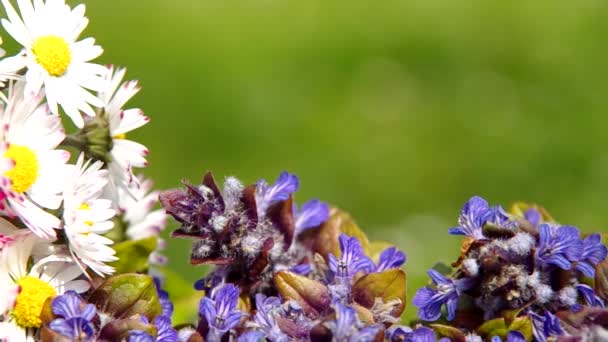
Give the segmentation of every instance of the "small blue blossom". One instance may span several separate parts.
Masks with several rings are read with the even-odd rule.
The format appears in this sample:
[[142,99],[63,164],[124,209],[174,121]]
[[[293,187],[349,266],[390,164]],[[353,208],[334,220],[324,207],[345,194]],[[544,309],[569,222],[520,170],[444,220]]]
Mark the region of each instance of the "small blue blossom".
[[524,213],[524,217],[532,226],[537,227],[540,223],[542,219],[542,216],[539,210],[535,208],[528,208]]
[[549,337],[553,337],[560,336],[564,334],[564,332],[561,326],[558,318],[554,315],[547,311],[542,315],[531,312],[527,315],[532,319],[533,334],[536,341],[541,342],[546,342]]
[[85,304],[75,291],[66,291],[68,292],[54,298],[51,304],[51,308],[54,315],[62,318],[57,318],[50,322],[49,327],[53,331],[67,338],[74,339],[80,338],[86,341],[92,341],[95,330],[92,321],[96,314],[96,310],[93,304]]
[[213,293],[213,298],[205,297],[201,300],[199,307],[199,312],[206,320],[209,327],[209,332],[205,341],[219,341],[226,332],[238,325],[243,314],[237,308],[239,293],[239,289],[232,284],[227,284]]
[[130,332],[128,337],[127,342],[155,342],[155,338],[153,336],[146,332],[141,330],[134,330]]
[[462,291],[467,290],[473,286],[473,281],[468,278],[454,280],[446,277],[437,271],[431,269],[427,272],[436,285],[436,289],[425,287],[418,290],[413,299],[413,304],[419,308],[418,316],[425,321],[436,321],[441,315],[441,307],[445,304],[447,311],[447,320],[454,320],[458,303],[458,299]]
[[459,226],[449,229],[449,234],[456,235],[465,235],[477,239],[485,239],[485,238],[482,232],[482,228],[485,223],[492,218],[494,214],[486,200],[478,196],[474,196],[463,206],[458,220]]
[[276,318],[281,309],[281,300],[277,297],[266,297],[265,295],[257,293],[255,298],[256,300],[256,313],[253,319],[259,330],[263,332],[263,336],[267,337],[272,341],[281,342],[285,342],[289,341],[289,337],[283,333],[277,323]]
[[170,301],[168,293],[162,289],[161,280],[157,277],[153,277],[154,281],[157,292],[158,298],[161,305],[162,309],[161,315],[166,317],[171,318],[174,308],[173,303]]
[[304,204],[298,213],[297,208],[294,203],[294,210],[295,224],[296,234],[299,234],[307,229],[316,227],[320,225],[326,221],[329,217],[329,207],[327,204],[315,199],[308,202]]
[[[526,340],[525,336],[520,332],[518,331],[512,331],[507,334],[506,342],[525,342]],[[492,337],[491,342],[501,342],[503,341],[499,336],[496,336]]]
[[406,261],[407,258],[405,254],[394,247],[389,247],[382,252],[380,256],[378,264],[376,265],[375,272],[381,272],[389,269],[401,267]]
[[277,180],[274,184],[269,186],[267,182],[263,179],[262,179],[257,182],[256,195],[256,200],[258,217],[262,217],[265,216],[266,210],[273,204],[277,202],[287,200],[291,194],[298,190],[299,184],[298,177],[287,172],[282,172]]
[[544,265],[553,264],[565,270],[569,270],[574,262],[580,259],[582,253],[583,243],[580,239],[580,232],[576,227],[570,226],[554,226],[547,224],[540,224],[539,229],[540,241],[537,250],[537,259]]
[[329,268],[333,276],[337,279],[338,283],[345,284],[350,284],[350,281],[354,275],[361,271],[367,272],[371,272],[375,267],[372,260],[364,254],[363,250],[360,243],[356,237],[350,237],[344,234],[340,234],[339,240],[341,255],[338,260],[333,254],[329,253]]
[[405,326],[396,326],[391,328],[387,331],[386,336],[387,340],[391,342],[436,342],[436,336],[435,332],[431,329],[427,327],[422,326],[415,329],[410,328]]
[[595,265],[603,261],[606,257],[608,253],[607,247],[602,243],[600,234],[595,233],[590,235],[583,240],[582,252],[580,259],[575,268],[586,276],[589,277],[593,277],[595,274]]
[[581,293],[587,305],[593,307],[599,307],[604,308],[605,304],[603,300],[595,293],[594,289],[589,286],[590,285],[582,284],[578,284],[577,286],[576,284],[576,289]]
[[499,227],[512,229],[517,227],[516,222],[510,220],[510,219],[506,212],[499,204],[490,208],[490,212],[491,214],[487,222],[489,222]]
[[334,307],[336,314],[336,320],[326,323],[327,327],[333,332],[333,341],[346,341],[350,342],[359,341],[374,341],[378,333],[383,326],[379,324],[364,326],[358,319],[355,311],[352,307],[335,302]]
[[238,337],[237,342],[256,342],[265,341],[265,336],[262,332],[256,331],[248,331]]
[[290,270],[291,272],[302,275],[307,275],[312,271],[312,267],[310,264],[306,263],[304,264],[302,264],[291,267]]

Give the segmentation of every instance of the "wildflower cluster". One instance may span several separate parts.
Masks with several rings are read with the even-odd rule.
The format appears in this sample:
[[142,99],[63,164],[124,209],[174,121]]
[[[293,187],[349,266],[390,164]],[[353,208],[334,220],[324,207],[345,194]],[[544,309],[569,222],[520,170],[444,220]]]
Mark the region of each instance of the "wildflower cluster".
[[431,322],[446,318],[431,326],[439,332],[453,339],[494,338],[498,340],[505,337],[508,341],[531,340],[596,341],[605,340],[608,336],[608,311],[604,308],[607,300],[607,249],[600,234],[582,235],[577,227],[558,224],[543,208],[520,203],[514,205],[511,213],[507,213],[500,207],[490,207],[486,201],[479,197],[473,197],[464,205],[459,218],[459,226],[449,230],[450,234],[464,235],[460,258],[451,265],[456,269],[450,277],[433,268],[428,272],[433,284],[418,290],[413,300],[421,320]]
[[[210,273],[194,285],[205,293],[199,305],[199,322],[195,327],[180,329],[180,336],[193,341],[202,338],[206,341],[236,340],[241,341],[372,341],[390,339],[392,331],[386,328],[397,322],[405,307],[405,273],[400,268],[406,260],[406,255],[387,243],[370,242],[348,215],[317,200],[310,201],[298,208],[292,197],[299,185],[298,178],[284,171],[272,185],[262,180],[248,187],[233,177],[227,178],[221,191],[210,172],[205,175],[200,185],[184,184],[184,188],[161,192],[160,198],[162,205],[181,225],[172,235],[194,239],[190,263],[216,265]],[[409,334],[400,330],[396,334]]]
[[[84,4],[72,8],[62,0],[18,0],[16,6],[7,0],[1,0],[7,17],[1,21],[4,29],[21,47],[12,57],[1,51],[0,66],[0,293],[0,341],[53,340],[92,340],[98,337],[109,339],[112,327],[120,326],[121,333],[139,329],[160,337],[170,326],[170,315],[161,315],[161,305],[151,277],[132,273],[147,273],[150,264],[162,264],[165,258],[159,253],[162,242],[157,235],[165,227],[166,213],[152,210],[159,194],[151,191],[151,182],[134,174],[134,169],[146,166],[147,148],[126,138],[126,134],[150,121],[140,109],[128,109],[124,106],[140,89],[135,81],[123,82],[126,69],[100,65],[94,61],[103,51],[93,38],[79,38],[88,23]],[[139,291],[144,291],[150,303],[145,310],[123,311]],[[126,294],[119,290],[107,291],[121,280],[139,289]],[[105,305],[119,301],[121,295],[123,308]],[[120,323],[125,319],[137,321],[131,325]],[[129,262],[121,256],[129,254]]]

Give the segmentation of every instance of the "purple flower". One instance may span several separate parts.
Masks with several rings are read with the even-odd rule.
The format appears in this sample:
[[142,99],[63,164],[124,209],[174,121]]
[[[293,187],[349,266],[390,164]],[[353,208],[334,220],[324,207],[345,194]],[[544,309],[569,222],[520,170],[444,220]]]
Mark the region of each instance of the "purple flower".
[[255,298],[256,300],[256,313],[253,320],[261,331],[265,334],[263,335],[271,340],[278,342],[285,342],[289,341],[289,337],[283,333],[277,323],[276,318],[280,313],[281,309],[281,300],[277,297],[266,297],[265,295],[258,293]]
[[256,342],[265,341],[265,337],[264,333],[257,331],[248,331],[238,337],[237,342]]
[[510,220],[504,209],[499,205],[497,205],[490,208],[491,214],[487,222],[490,222],[496,226],[504,228],[514,229],[517,225],[516,222]]
[[375,267],[372,260],[364,254],[360,243],[356,237],[350,237],[345,234],[341,234],[339,240],[341,255],[340,259],[337,259],[333,254],[329,253],[329,267],[334,277],[336,277],[340,282],[349,283],[351,278],[360,271],[368,272],[372,271]]
[[333,332],[333,341],[374,341],[378,333],[382,326],[379,324],[364,326],[357,318],[355,310],[351,307],[335,302],[334,307],[336,314],[336,320],[326,323],[327,327]]
[[[520,332],[518,331],[512,331],[508,333],[506,341],[509,342],[525,342],[526,340],[525,336]],[[503,341],[499,336],[496,336],[492,337],[491,342],[501,342]]]
[[576,284],[576,289],[582,294],[585,301],[588,306],[605,308],[605,304],[604,302],[600,297],[596,295],[595,291],[589,286],[585,284],[578,284],[577,286]]
[[52,313],[62,318],[57,318],[50,322],[49,328],[55,332],[65,337],[72,339],[80,338],[86,341],[93,340],[93,336],[95,332],[94,326],[91,322],[97,313],[94,304],[84,304],[80,297],[73,291],[66,291],[68,292],[54,298],[51,304]]
[[321,201],[315,199],[308,202],[303,205],[300,212],[297,211],[297,208],[294,204],[294,212],[295,220],[296,234],[300,233],[307,229],[316,227],[322,224],[328,219],[329,215],[329,206]]
[[542,342],[546,342],[549,337],[562,336],[564,332],[557,317],[547,311],[543,315],[539,315],[535,313],[531,312],[527,315],[532,319],[533,334],[536,341]]
[[436,337],[435,333],[432,329],[422,326],[416,329],[415,330],[405,326],[397,326],[390,329],[389,330],[386,337],[388,341],[395,342],[436,342]]
[[162,309],[161,315],[166,317],[171,318],[174,309],[173,304],[170,300],[167,292],[163,290],[161,285],[160,278],[156,277],[153,277],[154,281],[157,292],[158,298],[161,305]]
[[213,294],[213,298],[204,297],[199,304],[199,312],[206,320],[209,327],[209,332],[205,341],[219,341],[226,332],[238,325],[243,314],[237,308],[239,293],[239,289],[232,284],[226,284]]
[[282,172],[277,180],[273,185],[269,186],[267,182],[263,178],[257,182],[256,195],[256,200],[258,217],[262,217],[265,216],[266,210],[273,204],[277,202],[287,200],[291,194],[297,190],[299,186],[299,180],[296,176],[287,172]]
[[602,243],[600,234],[592,234],[583,240],[582,253],[578,262],[575,268],[586,276],[589,277],[593,277],[595,274],[595,265],[603,261],[606,257],[608,253],[607,247],[604,245]]
[[485,238],[482,232],[482,228],[485,223],[493,217],[494,213],[490,208],[488,202],[484,199],[475,195],[463,206],[458,220],[459,226],[449,229],[449,234],[456,235],[464,235],[478,239],[485,239]]
[[540,212],[535,208],[530,208],[526,210],[523,217],[535,227],[538,226],[541,221],[542,217]]
[[291,267],[290,270],[291,272],[302,275],[306,275],[310,273],[312,271],[312,267],[310,264],[306,263],[305,264],[301,264]]
[[155,338],[153,336],[146,332],[141,330],[134,330],[129,333],[129,338],[128,336],[127,342],[155,342]]
[[425,321],[436,321],[441,315],[441,307],[445,304],[447,311],[447,319],[453,321],[458,304],[458,299],[462,291],[467,290],[473,286],[473,281],[468,278],[454,280],[446,277],[437,271],[431,269],[427,272],[436,285],[436,289],[425,287],[418,290],[413,299],[413,304],[419,308],[418,316]]
[[394,247],[389,247],[382,252],[380,256],[378,264],[376,265],[375,272],[381,272],[389,269],[401,267],[405,262],[407,258],[405,254]]
[[570,226],[561,226],[557,227],[542,223],[539,227],[540,241],[537,250],[537,258],[541,264],[547,265],[552,264],[557,266],[565,270],[569,270],[572,266],[572,262],[577,261],[580,257],[582,253],[583,243],[580,239],[580,232],[576,227]]

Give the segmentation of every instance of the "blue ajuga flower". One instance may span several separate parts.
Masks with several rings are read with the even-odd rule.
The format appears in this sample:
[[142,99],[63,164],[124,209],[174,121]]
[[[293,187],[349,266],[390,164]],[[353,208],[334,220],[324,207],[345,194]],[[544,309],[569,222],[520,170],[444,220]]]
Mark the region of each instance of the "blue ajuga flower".
[[[178,334],[176,330],[172,327],[170,318],[162,315],[158,315],[152,323],[156,329],[156,337],[152,336],[152,335],[145,331],[139,330],[134,330],[129,333],[128,342],[176,342],[178,339]],[[145,316],[141,316],[140,319],[143,323],[149,324],[148,320]]]
[[576,289],[581,293],[585,301],[588,306],[605,308],[605,304],[603,300],[598,296],[596,294],[593,288],[585,284],[578,284],[577,286],[576,284]]
[[295,224],[296,234],[300,233],[307,229],[319,226],[327,220],[329,216],[329,206],[321,201],[315,199],[308,202],[304,204],[299,212],[294,203],[294,210]]
[[429,321],[436,321],[441,315],[441,307],[445,304],[447,311],[447,320],[454,320],[456,310],[458,305],[458,298],[462,292],[471,288],[473,284],[473,280],[466,278],[454,280],[446,277],[436,270],[430,269],[428,273],[432,280],[437,285],[435,289],[428,287],[421,288],[416,293],[413,299],[413,304],[419,308],[418,315],[422,320]]
[[205,318],[209,328],[209,332],[205,341],[219,341],[226,332],[238,325],[243,313],[237,309],[239,294],[239,289],[232,284],[227,284],[213,293],[213,298],[204,297],[199,304],[199,313]]
[[389,247],[382,252],[380,256],[378,264],[376,265],[375,272],[381,272],[389,269],[401,267],[405,262],[407,258],[405,254],[394,247]]
[[257,293],[255,298],[256,300],[256,313],[254,316],[254,322],[263,335],[272,341],[279,342],[285,342],[289,341],[289,337],[281,331],[276,320],[276,317],[279,313],[281,305],[281,300],[277,297],[266,297],[265,295]]
[[541,221],[542,217],[542,216],[539,210],[535,208],[528,208],[524,213],[524,218],[529,222],[535,227],[539,225]]
[[329,253],[329,267],[332,274],[341,283],[350,283],[351,278],[360,271],[368,272],[372,271],[375,267],[372,260],[364,254],[363,250],[360,243],[356,237],[350,237],[345,234],[341,234],[339,240],[341,255],[338,260],[333,254]]
[[506,212],[499,204],[490,208],[490,215],[487,221],[499,227],[507,228],[512,229],[517,226],[516,222],[510,220]]
[[302,264],[291,267],[289,270],[294,273],[302,275],[307,275],[312,271],[312,267],[310,264],[306,263],[304,264]]
[[458,220],[459,226],[449,229],[449,234],[456,235],[465,235],[479,240],[485,238],[482,232],[482,228],[485,223],[492,218],[494,214],[486,200],[478,196],[474,196],[463,206]]
[[564,332],[561,326],[558,318],[554,315],[547,311],[542,315],[531,312],[527,315],[532,319],[533,334],[536,341],[541,342],[546,342],[549,337],[554,337],[564,335]]
[[95,330],[92,321],[96,314],[96,310],[93,304],[85,304],[75,291],[68,291],[62,295],[55,297],[51,303],[51,307],[53,314],[62,318],[56,318],[49,323],[49,328],[56,333],[72,340],[80,339],[84,341],[93,341]]
[[[508,333],[506,338],[506,342],[525,342],[526,340],[525,336],[520,332],[518,331],[512,331]],[[499,336],[496,336],[492,337],[491,342],[503,342],[502,337],[501,339]]]
[[602,243],[600,234],[592,234],[583,240],[582,253],[578,262],[575,268],[586,276],[589,277],[593,277],[595,274],[595,265],[603,261],[606,257],[608,253],[607,247]]
[[262,332],[256,331],[248,331],[238,337],[237,342],[256,342],[265,341],[265,336]]
[[161,315],[166,317],[171,318],[174,308],[173,304],[169,298],[168,292],[162,289],[161,281],[159,277],[153,277],[154,281],[157,292],[158,298],[161,305],[162,309]]
[[374,341],[378,333],[383,326],[379,324],[364,326],[358,319],[355,311],[352,307],[335,302],[334,307],[336,314],[336,320],[326,323],[327,327],[333,332],[333,341],[364,341]]
[[431,329],[427,327],[422,326],[415,329],[410,328],[405,326],[396,326],[389,329],[387,332],[386,340],[393,342],[436,342],[436,336],[435,332]]
[[273,204],[277,202],[287,200],[290,194],[294,193],[299,188],[299,180],[296,176],[287,172],[282,172],[277,180],[274,184],[269,186],[267,182],[263,179],[262,179],[257,182],[256,195],[256,203],[259,218],[265,216],[266,210]]
[[536,257],[541,264],[546,265],[553,264],[565,270],[569,270],[574,262],[578,260],[581,256],[583,247],[583,243],[580,239],[580,232],[576,227],[570,226],[554,226],[547,224],[540,224],[539,229],[540,241],[537,249],[537,253]]

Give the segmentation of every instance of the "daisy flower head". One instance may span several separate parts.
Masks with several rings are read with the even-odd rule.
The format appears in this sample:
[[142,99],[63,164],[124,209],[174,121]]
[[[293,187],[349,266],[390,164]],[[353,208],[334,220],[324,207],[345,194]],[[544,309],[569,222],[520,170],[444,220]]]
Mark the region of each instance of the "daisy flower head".
[[60,220],[42,208],[58,209],[61,203],[62,183],[58,181],[57,176],[63,174],[70,155],[68,151],[55,149],[65,137],[60,117],[49,112],[48,107],[40,104],[41,96],[24,97],[24,82],[16,82],[9,90],[8,102],[0,110],[0,157],[0,213],[10,217],[18,216],[28,228],[40,237],[47,239],[55,238],[55,229],[60,228]]
[[111,141],[107,168],[110,170],[110,186],[115,189],[130,190],[139,186],[138,178],[134,176],[132,168],[135,167],[139,168],[147,166],[146,158],[149,149],[139,143],[126,139],[128,133],[148,123],[150,119],[144,115],[142,110],[137,108],[123,109],[125,105],[140,89],[136,81],[130,81],[122,82],[126,72],[124,68],[115,69],[111,65],[106,74],[106,81],[103,88],[99,93],[99,97],[102,101]]
[[32,329],[39,328],[42,324],[41,314],[46,300],[70,290],[80,293],[87,291],[90,286],[88,282],[78,278],[83,274],[80,268],[70,256],[62,254],[51,255],[39,258],[33,254],[38,245],[47,243],[26,229],[18,229],[3,218],[0,222],[0,235],[11,237],[10,241],[4,245],[0,252],[0,291],[3,291],[3,306],[0,310],[0,322],[9,334],[6,339],[10,341],[18,341],[33,340]]
[[104,263],[117,260],[114,250],[109,245],[114,244],[112,240],[102,236],[113,228],[114,224],[112,220],[116,213],[112,206],[111,201],[100,197],[107,182],[107,170],[101,168],[104,164],[100,161],[92,162],[84,162],[84,156],[81,154],[77,162],[67,174],[69,175],[64,192],[64,228],[69,244],[69,248],[79,261],[101,276],[114,273],[114,268]]
[[89,23],[85,15],[85,6],[81,4],[72,9],[62,0],[38,0],[33,2],[29,0],[21,0],[17,1],[19,14],[8,0],[2,0],[8,19],[3,19],[2,23],[7,32],[24,48],[17,56],[27,69],[24,76],[27,81],[26,94],[38,95],[44,85],[47,101],[52,112],[58,115],[58,104],[80,129],[84,124],[81,111],[89,116],[95,116],[95,112],[91,106],[101,107],[103,102],[85,89],[96,91],[103,86],[103,76],[107,69],[90,61],[98,57],[103,51],[101,47],[96,45],[94,38],[88,38],[78,41],[79,36]]

